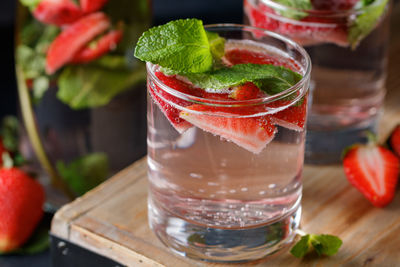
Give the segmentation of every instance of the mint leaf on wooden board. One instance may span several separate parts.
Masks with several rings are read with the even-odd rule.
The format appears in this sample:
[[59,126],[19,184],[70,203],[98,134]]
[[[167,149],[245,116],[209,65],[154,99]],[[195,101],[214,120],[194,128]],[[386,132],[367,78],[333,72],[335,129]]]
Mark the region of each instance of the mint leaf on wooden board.
[[199,73],[207,71],[212,68],[213,59],[208,39],[201,20],[193,19],[183,19],[172,21],[163,25],[154,27],[143,33],[138,42],[135,49],[135,56],[143,61],[151,62],[160,66],[184,73]]
[[73,109],[79,109],[97,107],[108,104],[116,95],[128,89],[132,86],[140,82],[145,81],[145,76],[144,67],[139,67],[132,71],[127,69],[123,70],[117,69],[110,69],[92,65],[87,65],[83,66],[67,66],[62,72],[59,77],[58,83],[59,89],[56,96],[63,102]]
[[300,240],[294,245],[290,251],[290,253],[296,257],[301,258],[303,257],[312,251],[315,251],[319,256],[323,255],[327,256],[331,256],[337,253],[342,244],[342,240],[335,236],[323,234],[319,235],[313,234],[307,234],[302,236]]
[[361,41],[363,39],[372,32],[381,19],[387,6],[388,0],[380,0],[368,1],[364,0],[359,2],[359,5],[361,5],[361,12],[350,25],[348,35],[348,40],[352,48],[354,50]]
[[295,84],[301,79],[301,75],[284,67],[271,65],[253,64],[239,64],[231,67],[227,67],[204,73],[198,74],[189,74],[185,75],[192,83],[201,88],[209,88],[217,90],[234,86],[249,82],[253,82],[262,90],[271,95],[278,93],[289,88]]
[[75,160],[68,164],[66,164],[59,160],[56,164],[57,169],[61,176],[64,180],[75,193],[79,196],[85,193],[98,185],[108,178],[109,172],[109,164],[107,155],[104,153],[95,153],[86,155]]
[[285,17],[294,19],[299,20],[307,16],[308,15],[306,12],[302,12],[302,10],[310,10],[313,8],[312,4],[310,0],[274,0],[274,2],[276,2],[288,8],[282,9],[275,9],[279,14]]

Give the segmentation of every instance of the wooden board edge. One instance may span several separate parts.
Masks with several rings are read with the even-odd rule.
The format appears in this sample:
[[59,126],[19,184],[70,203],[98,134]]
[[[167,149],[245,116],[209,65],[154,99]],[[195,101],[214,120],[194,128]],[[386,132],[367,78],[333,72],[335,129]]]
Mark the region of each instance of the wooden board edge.
[[[71,228],[70,238],[69,241],[93,252],[102,255],[127,266],[136,266],[140,267],[144,266],[161,267],[165,267],[165,266],[151,259],[128,248],[118,244],[108,239],[77,225],[72,225]],[[118,253],[114,253],[115,250],[118,250]]]

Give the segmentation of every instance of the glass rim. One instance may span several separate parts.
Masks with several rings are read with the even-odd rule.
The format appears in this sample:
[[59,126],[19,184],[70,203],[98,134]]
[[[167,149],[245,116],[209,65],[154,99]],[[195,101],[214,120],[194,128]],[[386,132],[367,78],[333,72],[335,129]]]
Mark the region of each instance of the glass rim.
[[309,88],[307,84],[309,81],[311,73],[311,60],[308,54],[304,48],[294,41],[282,35],[262,28],[239,24],[225,23],[213,24],[204,25],[205,29],[217,28],[220,29],[227,29],[232,28],[232,30],[236,29],[251,31],[258,31],[262,32],[267,36],[272,37],[290,45],[293,49],[297,50],[306,61],[303,77],[296,84],[281,92],[273,95],[247,100],[234,101],[234,103],[230,100],[222,100],[199,97],[181,92],[166,85],[155,75],[154,69],[157,65],[150,62],[146,62],[147,73],[156,84],[160,88],[173,96],[193,102],[210,106],[231,107],[236,107],[252,105],[258,105],[270,103],[292,95],[293,93],[300,92],[299,97],[294,97],[290,104],[284,106],[289,106],[298,101],[301,97],[305,95]]
[[[290,10],[295,12],[304,13],[311,16],[316,17],[339,18],[344,17],[348,17],[352,15],[358,15],[364,13],[364,8],[362,7],[354,7],[350,9],[334,10],[328,10],[320,9],[322,10],[314,9],[301,9],[293,7],[288,6],[281,3],[279,3],[273,0],[260,0],[258,1],[274,9],[285,11]],[[332,22],[320,22],[317,24],[330,24],[334,22]],[[249,4],[253,4],[255,0],[245,0],[251,3]]]

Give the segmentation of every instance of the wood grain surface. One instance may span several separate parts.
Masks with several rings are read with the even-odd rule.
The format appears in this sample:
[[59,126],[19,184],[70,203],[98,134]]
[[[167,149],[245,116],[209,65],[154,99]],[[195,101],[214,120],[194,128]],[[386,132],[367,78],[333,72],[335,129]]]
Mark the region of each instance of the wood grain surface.
[[[303,212],[301,226],[304,231],[315,233],[327,233],[339,236],[345,242],[337,255],[330,257],[296,259],[285,251],[266,259],[246,264],[250,266],[400,266],[400,192],[388,207],[382,209],[374,208],[356,189],[350,186],[345,177],[341,166],[326,166],[322,167],[306,166],[304,170]],[[146,159],[142,159],[116,175],[105,183],[58,211],[53,220],[51,232],[55,235],[129,266],[225,266],[220,264],[208,264],[187,259],[173,254],[161,244],[149,228],[147,222],[147,186]],[[388,93],[386,98],[384,111],[379,128],[381,139],[386,137],[395,124],[400,123],[400,34],[398,28],[400,24],[400,7],[393,13],[392,26],[392,39],[390,45],[389,75],[387,81]]]

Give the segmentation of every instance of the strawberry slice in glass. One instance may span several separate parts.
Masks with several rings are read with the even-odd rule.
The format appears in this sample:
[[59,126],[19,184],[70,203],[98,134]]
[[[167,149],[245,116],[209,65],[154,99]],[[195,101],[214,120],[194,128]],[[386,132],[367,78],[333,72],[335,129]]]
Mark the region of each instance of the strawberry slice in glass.
[[89,13],[97,11],[101,9],[108,1],[109,0],[80,0],[80,4],[81,8],[84,13]]
[[46,24],[53,24],[59,26],[61,26],[72,23],[79,19],[83,14],[82,10],[71,0],[41,0],[32,13],[35,18],[39,21]]
[[108,18],[104,13],[99,12],[91,14],[80,19],[61,32],[52,43],[49,48],[46,59],[46,71],[48,74],[52,74],[60,68],[72,60],[77,52],[84,48],[86,44],[93,40],[97,36],[108,29],[110,26],[110,22]]

